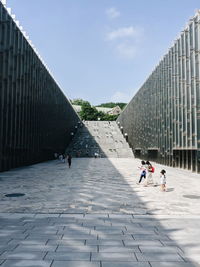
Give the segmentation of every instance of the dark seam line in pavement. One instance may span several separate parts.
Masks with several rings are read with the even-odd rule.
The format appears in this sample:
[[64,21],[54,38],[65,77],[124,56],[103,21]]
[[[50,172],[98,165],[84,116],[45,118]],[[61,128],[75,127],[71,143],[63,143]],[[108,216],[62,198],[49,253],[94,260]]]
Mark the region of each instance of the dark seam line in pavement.
[[27,239],[30,234],[27,234],[27,237],[26,235],[24,239]]
[[47,239],[46,243],[44,244],[47,245],[50,239]]
[[54,262],[54,260],[52,260],[52,263],[51,261],[50,267],[52,267],[52,266]]
[[100,263],[100,267],[104,266],[102,265],[102,261],[98,262]]
[[92,256],[92,252],[90,252],[90,261],[91,263]]
[[84,245],[86,246],[86,238],[84,241]]
[[97,245],[97,251],[99,254],[99,245]]
[[47,251],[43,258],[43,260],[44,260],[48,253],[48,251]]
[[14,251],[18,246],[19,248],[19,244],[17,244],[14,248],[14,249],[10,251]]
[[149,261],[148,264],[152,267],[151,263]]
[[55,250],[56,253],[59,246],[58,244]]
[[136,239],[134,237],[132,233],[131,235],[134,240]]
[[137,246],[139,251],[142,253],[142,250],[140,249],[140,245]]
[[132,253],[134,254],[137,261],[138,263],[139,261],[135,252]]
[[[180,255],[178,251],[177,253],[181,258],[181,260],[182,258],[184,262],[188,262],[181,254]],[[187,257],[187,256],[186,255],[186,257]],[[193,263],[193,262],[192,261],[192,263]]]
[[157,240],[163,245],[161,246],[165,247],[165,244],[161,241],[163,240]]
[[125,244],[124,240],[121,240],[123,245],[124,245],[125,248]]
[[1,264],[5,263],[6,260],[3,260],[0,265],[3,265]]

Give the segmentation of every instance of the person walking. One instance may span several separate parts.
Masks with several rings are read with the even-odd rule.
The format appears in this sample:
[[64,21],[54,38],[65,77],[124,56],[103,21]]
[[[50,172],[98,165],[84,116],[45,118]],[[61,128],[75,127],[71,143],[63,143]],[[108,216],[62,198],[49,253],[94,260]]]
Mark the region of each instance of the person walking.
[[140,170],[140,178],[137,184],[140,184],[143,178],[145,179],[146,177],[146,172],[147,172],[146,168],[145,161],[141,161],[141,166],[137,168],[141,169]]
[[148,186],[148,184],[154,184],[153,178],[153,174],[155,169],[149,161],[146,161],[147,176],[146,182],[144,186]]
[[71,164],[72,158],[70,154],[67,155],[67,160],[69,168],[71,167]]
[[163,168],[163,170],[161,170],[160,175],[160,180],[161,190],[162,192],[166,192],[166,172]]

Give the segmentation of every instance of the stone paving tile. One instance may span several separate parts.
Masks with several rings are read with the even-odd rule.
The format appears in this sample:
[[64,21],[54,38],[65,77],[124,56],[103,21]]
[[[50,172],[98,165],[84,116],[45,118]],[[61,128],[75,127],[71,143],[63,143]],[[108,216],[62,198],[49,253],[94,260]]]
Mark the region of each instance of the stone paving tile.
[[45,260],[53,260],[70,261],[74,261],[75,258],[76,260],[77,261],[90,261],[90,253],[82,252],[48,252],[45,257]]
[[56,240],[51,240],[49,239],[47,243],[49,245],[56,245],[71,246],[80,246],[85,244],[86,242],[86,240],[84,239],[72,239]]
[[97,252],[97,246],[89,246],[85,245],[81,246],[75,246],[73,245],[69,246],[65,246],[59,245],[57,249],[56,248],[56,252]]
[[116,246],[110,246],[106,245],[108,246],[99,246],[99,252],[113,252],[111,253],[116,252],[140,252],[139,248],[137,246],[133,247]]
[[123,261],[125,262],[102,262],[102,267],[151,267],[149,263],[142,262],[138,263],[140,262],[127,262]]
[[98,262],[78,261],[53,261],[53,263],[51,267],[100,267],[100,263]]
[[24,240],[12,239],[9,243],[9,245],[38,245],[38,246],[42,245],[44,246],[48,241],[48,239],[39,239],[35,240],[37,239]]
[[0,255],[0,259],[14,259],[19,260],[17,259],[24,260],[42,260],[44,257],[46,253],[42,252],[4,252],[4,253]]
[[7,260],[0,266],[3,267],[50,267],[52,262],[52,261],[35,260]]
[[92,255],[91,260],[94,261],[137,261],[136,257],[135,257],[134,253],[126,252],[118,253],[120,252],[114,253],[116,252],[105,253],[107,252],[101,252],[97,253],[92,253]]
[[179,261],[183,262],[184,261],[182,257],[176,253],[164,253],[166,252],[160,253],[161,252],[157,253],[156,252],[154,253],[138,253],[136,252],[135,254],[139,262],[140,261],[159,261],[157,262],[164,261],[168,262],[173,261],[171,262],[175,261],[179,262]]
[[123,241],[125,246],[141,246],[139,245],[154,246],[163,247],[163,244],[158,240],[143,240],[139,239],[141,240],[125,240]]
[[181,249],[175,246],[162,246],[164,247],[158,246],[148,246],[140,245],[139,247],[142,253],[179,253],[177,252],[181,253],[182,252]]
[[[42,234],[29,234],[26,238],[26,240],[30,240],[34,239],[32,240],[37,240],[37,239],[41,240],[48,239],[46,240],[51,239],[62,239],[63,236],[62,235]],[[15,238],[16,240],[16,237],[12,237]]]
[[56,249],[57,247],[56,245],[52,246],[54,245],[41,245],[35,244],[29,245],[25,244],[27,245],[21,245],[17,246],[14,250],[14,252],[35,252],[39,251],[42,252],[53,251],[53,253]]
[[133,240],[133,236],[131,235],[115,234],[116,235],[110,234],[105,234],[103,233],[98,235],[98,239],[100,240],[104,239],[105,241],[105,239],[118,240]]
[[[97,235],[81,234],[75,233],[77,234],[70,233],[69,234],[65,234],[62,236],[62,240],[69,239],[97,239]],[[49,239],[52,239],[50,236]]]
[[86,240],[86,245],[92,245],[90,246],[96,245],[100,245],[105,246],[103,245],[114,246],[122,246],[123,244],[122,240],[107,240],[109,239],[105,240],[103,239],[99,240],[95,240],[91,239],[92,240]]
[[151,266],[152,267],[200,267],[200,265],[195,263],[194,265],[194,263],[178,262],[150,262]]

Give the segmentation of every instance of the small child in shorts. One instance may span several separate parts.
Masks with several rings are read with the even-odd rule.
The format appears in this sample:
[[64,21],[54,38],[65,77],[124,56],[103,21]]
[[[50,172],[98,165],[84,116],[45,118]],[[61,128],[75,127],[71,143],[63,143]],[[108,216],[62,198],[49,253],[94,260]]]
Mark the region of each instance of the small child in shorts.
[[163,170],[161,170],[160,175],[160,179],[161,191],[166,192],[166,172],[163,168]]

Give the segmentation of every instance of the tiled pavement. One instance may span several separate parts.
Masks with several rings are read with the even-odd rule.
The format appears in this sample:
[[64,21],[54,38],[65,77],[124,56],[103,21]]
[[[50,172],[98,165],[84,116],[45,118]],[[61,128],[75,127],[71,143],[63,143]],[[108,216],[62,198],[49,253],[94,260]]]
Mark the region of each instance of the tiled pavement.
[[[199,175],[182,170],[177,170],[167,167],[169,192],[164,193],[160,192],[158,187],[145,187],[136,185],[138,175],[137,171],[138,159],[74,159],[71,170],[65,165],[55,161],[39,164],[25,168],[18,169],[0,174],[1,187],[0,194],[0,206],[1,210],[0,217],[0,266],[20,266],[77,267],[130,267],[195,267],[200,266],[200,199],[184,198],[185,195],[199,196],[200,186]],[[17,198],[6,198],[4,193],[14,193],[25,193],[25,197]],[[158,171],[162,166],[156,165],[155,181],[157,179]]]

